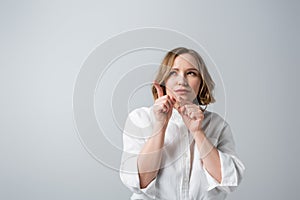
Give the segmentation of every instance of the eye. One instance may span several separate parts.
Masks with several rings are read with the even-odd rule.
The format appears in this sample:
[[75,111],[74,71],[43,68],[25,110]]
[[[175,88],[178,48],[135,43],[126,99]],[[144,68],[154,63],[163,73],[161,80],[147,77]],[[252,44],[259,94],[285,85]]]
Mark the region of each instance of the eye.
[[195,76],[199,76],[197,75],[199,74],[193,71],[189,71],[188,73],[187,71],[187,75]]
[[175,71],[170,71],[169,74],[169,76],[174,76],[178,73]]

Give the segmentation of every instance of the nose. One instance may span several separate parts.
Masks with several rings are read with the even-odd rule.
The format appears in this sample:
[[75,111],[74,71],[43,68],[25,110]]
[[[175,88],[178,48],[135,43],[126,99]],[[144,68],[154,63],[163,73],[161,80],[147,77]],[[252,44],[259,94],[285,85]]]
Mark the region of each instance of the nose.
[[176,78],[178,78],[177,81],[178,86],[179,85],[185,86],[189,85],[187,83],[187,79],[182,75],[180,75]]

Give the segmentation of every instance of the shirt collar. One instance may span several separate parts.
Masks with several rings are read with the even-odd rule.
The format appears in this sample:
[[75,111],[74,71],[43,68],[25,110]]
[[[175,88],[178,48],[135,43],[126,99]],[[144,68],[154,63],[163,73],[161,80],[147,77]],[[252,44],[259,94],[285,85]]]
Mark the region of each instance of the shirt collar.
[[178,123],[182,121],[182,118],[179,112],[174,108],[173,109],[172,114],[170,118],[170,122],[171,121]]

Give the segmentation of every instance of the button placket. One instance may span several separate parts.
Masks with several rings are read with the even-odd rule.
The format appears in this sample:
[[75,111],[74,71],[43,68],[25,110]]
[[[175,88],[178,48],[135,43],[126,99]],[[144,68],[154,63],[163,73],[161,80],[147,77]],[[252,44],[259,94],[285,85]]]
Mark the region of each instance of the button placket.
[[188,198],[189,194],[189,181],[190,165],[190,144],[189,135],[189,131],[186,129],[184,132],[184,143],[185,148],[184,155],[183,155],[185,159],[185,167],[184,176],[185,188],[184,195],[185,199]]

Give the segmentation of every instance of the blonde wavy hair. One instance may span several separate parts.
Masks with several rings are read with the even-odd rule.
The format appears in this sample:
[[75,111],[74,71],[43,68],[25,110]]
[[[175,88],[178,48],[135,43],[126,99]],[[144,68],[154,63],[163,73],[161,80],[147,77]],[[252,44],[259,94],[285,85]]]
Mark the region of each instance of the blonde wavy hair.
[[[215,84],[210,75],[204,62],[202,58],[196,51],[182,47],[178,47],[168,52],[163,59],[163,60],[159,68],[158,72],[154,81],[155,82],[159,83],[163,90],[165,96],[166,94],[165,82],[168,78],[170,72],[176,58],[177,57],[182,54],[188,54],[192,56],[196,61],[197,65],[196,67],[197,67],[200,73],[200,85],[199,92],[195,100],[197,99],[199,105],[204,105],[206,106],[211,103],[215,102],[215,98],[213,96],[213,92]],[[158,94],[156,89],[153,83],[152,88],[152,93],[155,101],[158,97]]]

